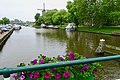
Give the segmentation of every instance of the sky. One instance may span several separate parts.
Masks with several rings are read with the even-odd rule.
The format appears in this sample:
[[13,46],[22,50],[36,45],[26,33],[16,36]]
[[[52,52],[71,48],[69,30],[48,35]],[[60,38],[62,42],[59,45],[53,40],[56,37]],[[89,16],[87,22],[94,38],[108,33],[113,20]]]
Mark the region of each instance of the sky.
[[66,9],[67,1],[73,1],[71,0],[0,0],[0,19],[3,19],[1,18],[6,17],[10,19],[11,20],[18,19],[24,21],[35,21],[34,17],[36,13],[41,13],[41,11],[36,9],[42,9],[43,7],[43,3],[45,3],[46,9],[58,9],[58,10],[62,9]]

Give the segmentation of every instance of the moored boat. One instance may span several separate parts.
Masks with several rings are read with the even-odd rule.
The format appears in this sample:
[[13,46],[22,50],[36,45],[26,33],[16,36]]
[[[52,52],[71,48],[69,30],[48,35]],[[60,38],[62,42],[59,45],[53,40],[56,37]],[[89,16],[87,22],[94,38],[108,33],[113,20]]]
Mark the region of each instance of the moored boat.
[[66,31],[75,31],[76,29],[75,23],[69,23],[67,27],[66,26]]
[[20,30],[21,28],[21,26],[19,25],[15,25],[13,26],[14,30]]

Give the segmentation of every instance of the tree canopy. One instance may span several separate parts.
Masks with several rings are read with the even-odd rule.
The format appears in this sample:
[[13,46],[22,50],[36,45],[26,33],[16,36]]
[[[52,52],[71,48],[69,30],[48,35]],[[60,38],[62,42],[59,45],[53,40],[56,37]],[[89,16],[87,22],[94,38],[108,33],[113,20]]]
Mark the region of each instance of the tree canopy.
[[73,2],[69,1],[68,1],[66,6],[67,10],[67,11],[63,9],[64,10],[59,10],[59,11],[55,9],[51,10],[47,10],[44,15],[40,16],[38,20],[38,22],[42,23],[51,24],[63,24],[73,22],[77,25],[95,26],[101,27],[105,25],[119,25],[120,23],[120,0],[74,0]]
[[0,19],[0,24],[5,24],[5,25],[10,23],[10,20],[8,18],[4,17],[4,19],[3,17],[1,21]]
[[36,13],[35,18],[36,22],[39,18],[40,16],[40,13]]

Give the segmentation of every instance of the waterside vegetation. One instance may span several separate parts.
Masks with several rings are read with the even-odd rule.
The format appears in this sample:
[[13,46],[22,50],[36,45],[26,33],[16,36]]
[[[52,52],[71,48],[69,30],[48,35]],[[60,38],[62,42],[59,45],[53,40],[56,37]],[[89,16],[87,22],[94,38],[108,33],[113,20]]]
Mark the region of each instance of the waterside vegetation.
[[80,31],[84,31],[93,32],[106,34],[110,34],[119,33],[120,31],[120,27],[104,27],[100,28],[92,27],[84,27],[80,26],[80,28],[79,26],[77,30]]
[[[112,1],[106,0],[88,0],[74,0],[73,2],[69,1],[68,1],[66,6],[67,10],[61,9],[63,10],[52,9],[54,10],[48,10],[42,15],[41,15],[37,13],[35,16],[35,25],[39,26],[39,25],[43,23],[47,25],[59,25],[58,28],[65,29],[67,23],[72,23],[72,22],[76,24],[77,28],[77,30],[82,31],[94,32],[98,33],[111,34],[120,32],[120,27],[119,29],[120,21],[120,4],[119,6],[120,1],[118,0],[110,0]],[[117,26],[119,27],[116,27]]]
[[91,1],[87,0],[74,0],[73,2],[69,1],[68,1],[66,6],[67,10],[61,9],[63,10],[52,9],[54,10],[46,10],[44,14],[42,15],[41,16],[38,12],[35,16],[35,25],[40,25],[41,23],[57,25],[60,25],[73,22],[78,26],[82,26],[80,25],[87,26],[94,26],[100,28],[106,26],[115,26],[120,24],[120,7],[119,9],[120,5],[119,6],[120,2],[119,0],[110,0],[112,1],[106,0],[89,0]]
[[[78,26],[76,30],[79,31],[92,32],[96,33],[109,34],[113,34],[120,33],[120,26],[116,26],[118,27],[114,26],[107,26],[99,28],[98,27],[94,27],[90,26],[92,27],[88,26]],[[65,29],[66,25],[59,25],[58,28],[61,29]]]

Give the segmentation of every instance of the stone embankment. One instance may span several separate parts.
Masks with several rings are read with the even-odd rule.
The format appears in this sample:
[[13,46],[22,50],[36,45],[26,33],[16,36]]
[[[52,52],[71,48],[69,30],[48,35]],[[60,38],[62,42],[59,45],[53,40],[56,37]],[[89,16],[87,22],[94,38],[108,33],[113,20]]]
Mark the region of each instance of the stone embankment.
[[0,33],[0,50],[2,47],[10,36],[13,32],[13,28],[10,29],[10,30],[6,32]]

